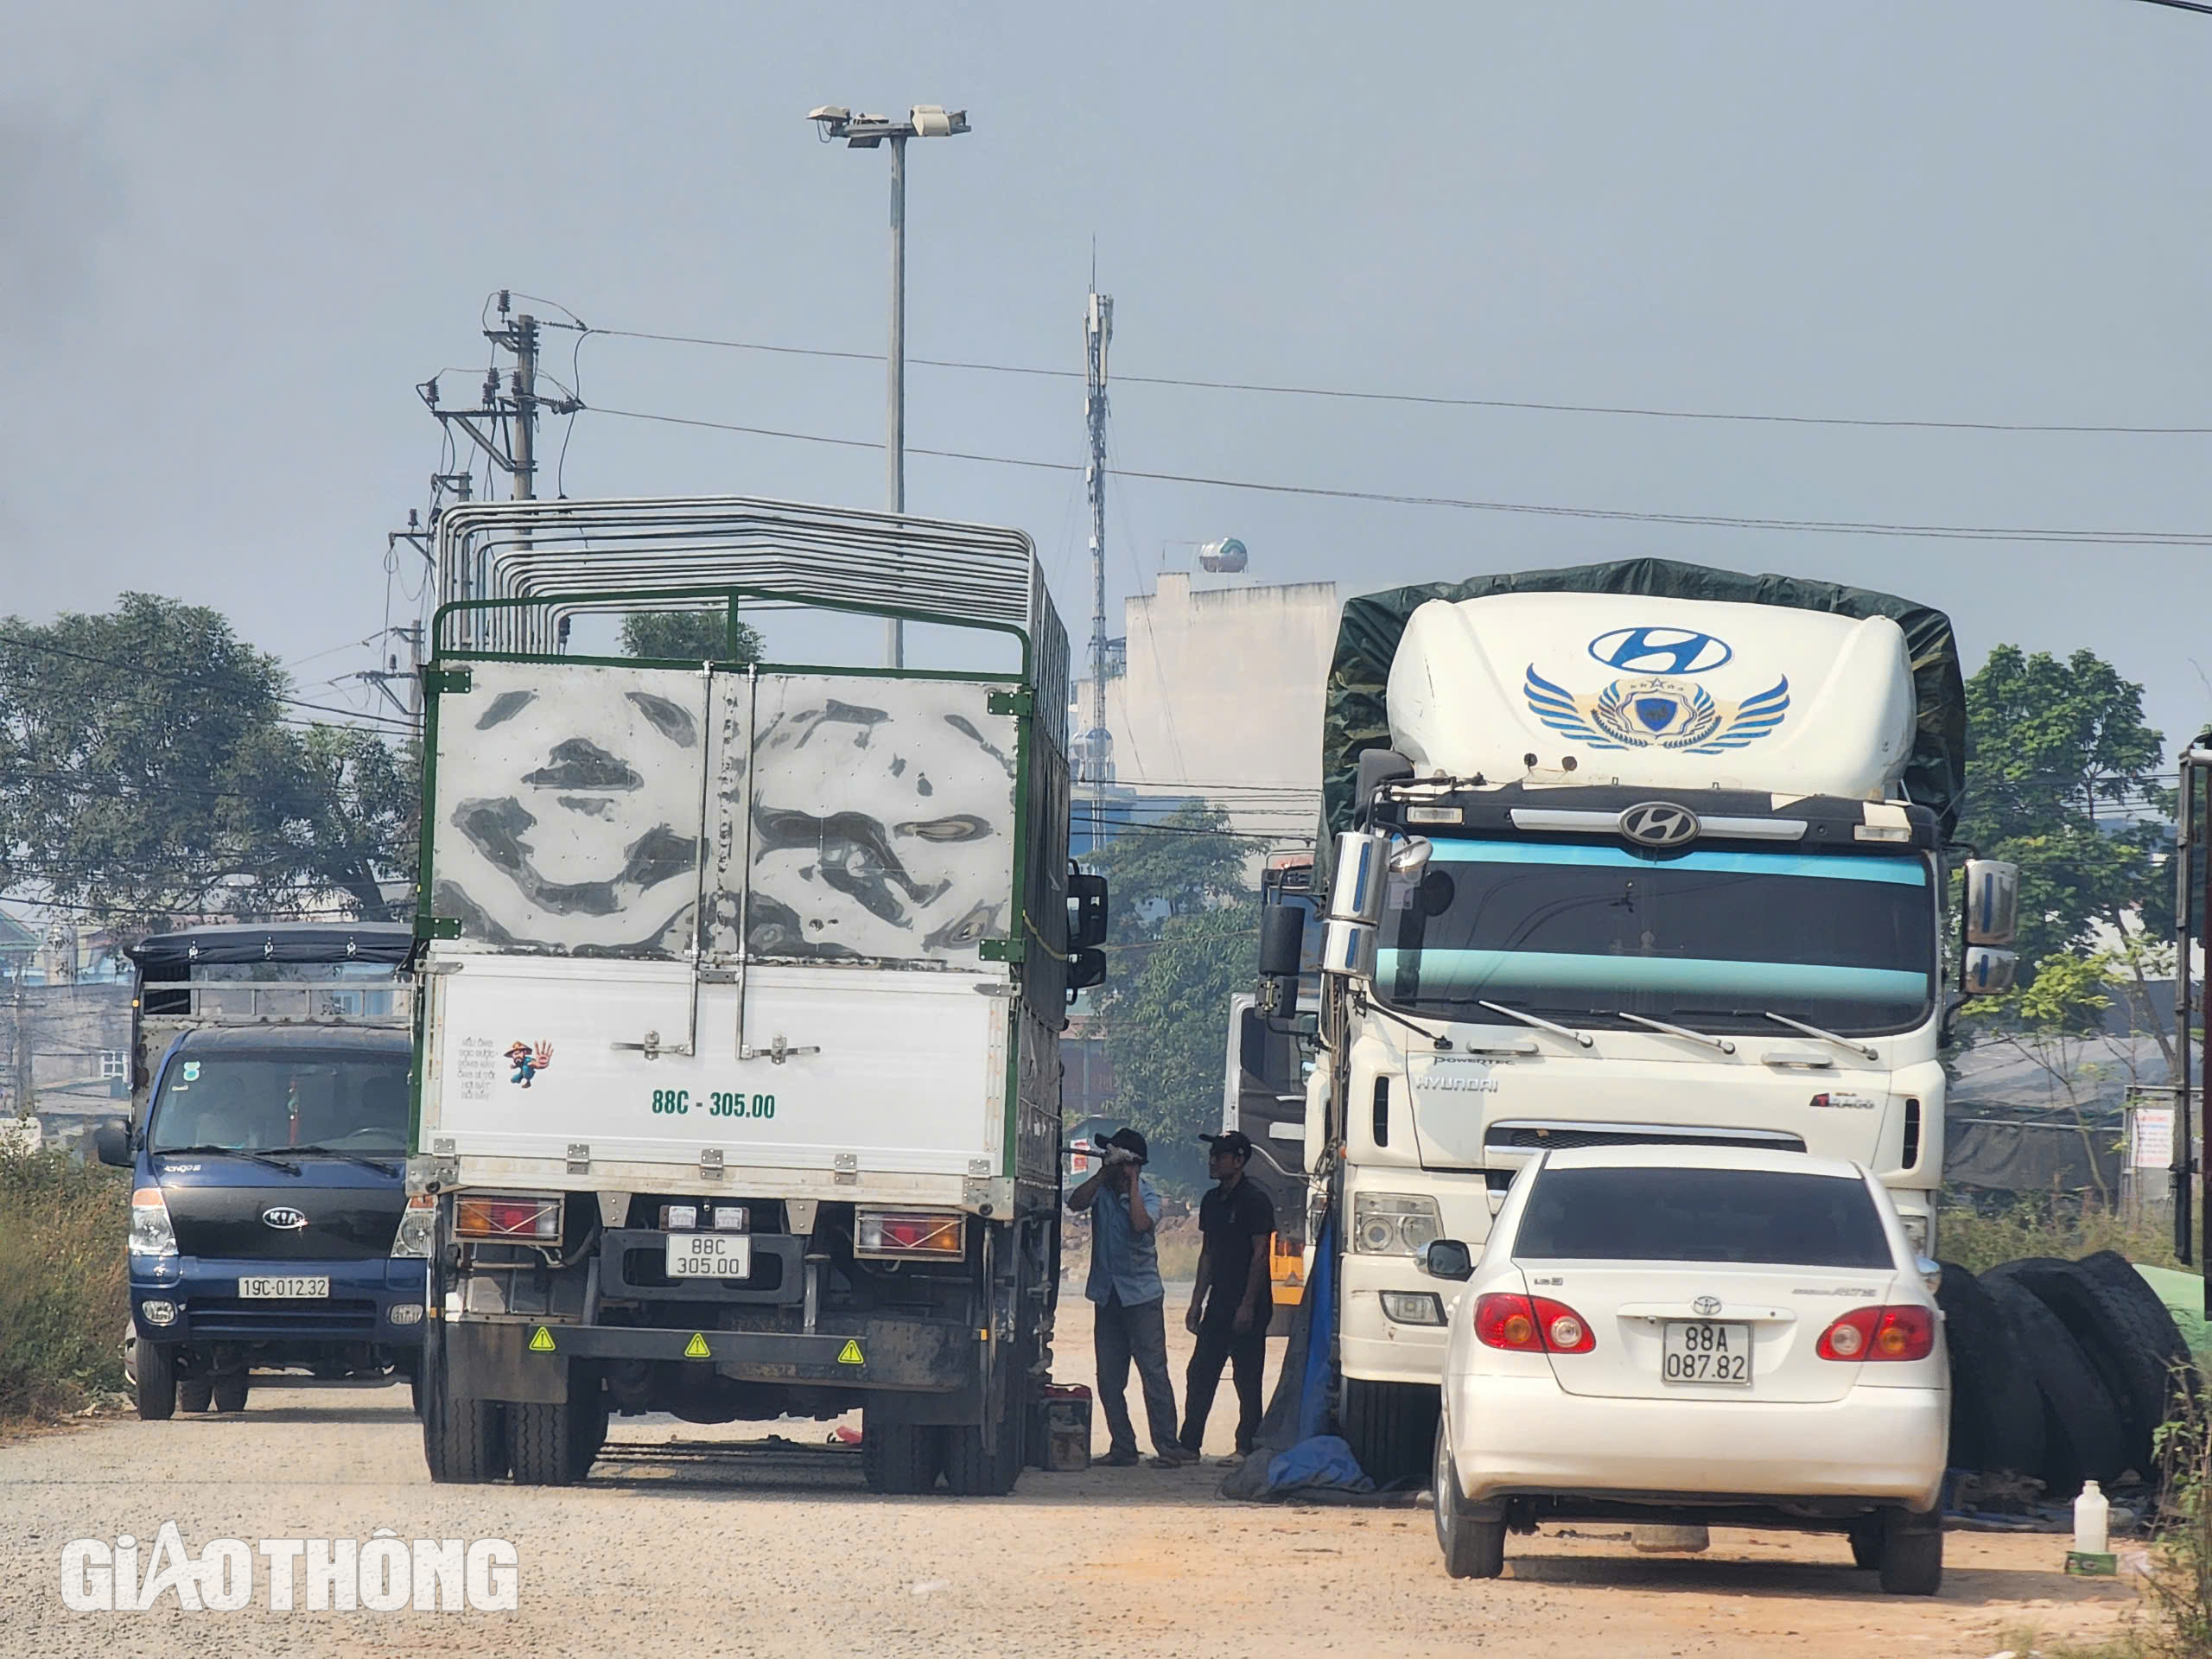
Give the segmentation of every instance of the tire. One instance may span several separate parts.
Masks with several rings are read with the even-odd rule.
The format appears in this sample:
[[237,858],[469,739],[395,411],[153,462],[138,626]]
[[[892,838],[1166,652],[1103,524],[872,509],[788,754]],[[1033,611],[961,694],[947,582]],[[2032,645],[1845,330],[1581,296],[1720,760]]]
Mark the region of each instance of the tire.
[[245,1410],[250,1390],[249,1378],[241,1372],[213,1377],[211,1385],[212,1405],[215,1413],[238,1414]]
[[178,1385],[178,1408],[188,1414],[204,1414],[209,1410],[212,1403],[213,1384],[207,1378],[180,1379]]
[[1855,1518],[1849,1525],[1847,1535],[1854,1566],[1857,1569],[1866,1571],[1876,1570],[1881,1566],[1885,1528],[1883,1516],[1878,1514]]
[[1431,1476],[1435,1529],[1447,1576],[1455,1579],[1496,1579],[1502,1574],[1506,1524],[1503,1517],[1492,1522],[1469,1516],[1451,1459],[1445,1426],[1439,1415]]
[[423,1417],[424,1406],[424,1392],[423,1375],[419,1368],[408,1377],[411,1408],[415,1415],[419,1419]]
[[877,1421],[878,1412],[864,1412],[861,1456],[862,1476],[869,1491],[887,1495],[908,1496],[925,1494],[933,1490],[945,1459],[945,1431],[939,1426]]
[[1940,1515],[1912,1516],[1902,1511],[1891,1511],[1885,1516],[1881,1533],[1878,1569],[1880,1589],[1887,1595],[1932,1596],[1940,1590],[1942,1573],[1943,1536]]
[[175,1346],[141,1339],[136,1344],[136,1377],[134,1389],[137,1414],[143,1421],[166,1421],[171,1418],[176,1407],[177,1389]]
[[2077,1494],[2085,1478],[2110,1482],[2125,1471],[2130,1461],[2126,1433],[2118,1408],[2094,1366],[2063,1323],[2038,1298],[2001,1270],[1993,1270],[1980,1279],[2034,1376],[2044,1408],[2045,1452],[2039,1475],[2044,1484],[2046,1502],[2067,1502]]
[[2169,1415],[2175,1388],[2173,1365],[2186,1354],[2168,1317],[2153,1320],[2140,1304],[2155,1297],[2136,1298],[2109,1281],[2107,1267],[2088,1270],[2080,1264],[2032,1257],[1991,1270],[2023,1286],[2049,1308],[2074,1338],[2105,1385],[2118,1410],[2126,1439],[2127,1462],[2141,1475],[2153,1474],[2153,1436]]
[[2160,1423],[2171,1419],[2179,1402],[2196,1394],[2198,1377],[2192,1354],[2171,1311],[2124,1255],[2116,1251],[2101,1251],[2074,1263],[2075,1272],[2101,1285],[2108,1294],[2114,1318],[2124,1319],[2135,1332],[2140,1347],[2152,1357],[2165,1384]]
[[517,1485],[568,1485],[583,1478],[597,1450],[593,1421],[601,1407],[577,1398],[574,1391],[566,1403],[509,1403],[505,1408],[507,1459]]
[[422,1368],[423,1430],[426,1461],[432,1481],[442,1484],[471,1484],[493,1481],[506,1472],[505,1408],[496,1402],[452,1395],[447,1389],[442,1335],[435,1331],[426,1342]]
[[1363,1470],[1381,1490],[1417,1487],[1427,1477],[1431,1449],[1440,1416],[1440,1393],[1434,1385],[1377,1382],[1344,1377],[1338,1414],[1343,1435]]
[[2031,1370],[2002,1313],[1980,1280],[1961,1267],[1943,1263],[1937,1301],[1943,1313],[1952,1383],[1951,1422],[1948,1466],[1981,1471],[2035,1476],[2044,1466],[2046,1440],[2043,1404]]
[[607,1402],[595,1371],[578,1376],[583,1367],[572,1367],[569,1412],[569,1438],[566,1447],[570,1482],[583,1482],[605,1441],[608,1421]]

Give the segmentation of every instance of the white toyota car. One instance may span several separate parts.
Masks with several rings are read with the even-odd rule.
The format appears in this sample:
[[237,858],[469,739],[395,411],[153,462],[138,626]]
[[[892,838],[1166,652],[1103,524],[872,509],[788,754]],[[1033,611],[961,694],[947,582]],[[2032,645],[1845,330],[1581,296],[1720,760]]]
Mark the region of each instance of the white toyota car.
[[1847,1533],[1858,1566],[1878,1569],[1885,1592],[1932,1595],[1942,1580],[1940,1491],[1945,1467],[1949,1384],[1933,1263],[1916,1259],[1884,1189],[1855,1164],[1797,1154],[1702,1147],[1627,1145],[1543,1153],[1513,1183],[1478,1262],[1457,1241],[1431,1243],[1421,1262],[1439,1280],[1465,1281],[1451,1310],[1434,1472],[1436,1530],[1452,1577],[1497,1577],[1507,1535],[1553,1518],[1775,1526]]

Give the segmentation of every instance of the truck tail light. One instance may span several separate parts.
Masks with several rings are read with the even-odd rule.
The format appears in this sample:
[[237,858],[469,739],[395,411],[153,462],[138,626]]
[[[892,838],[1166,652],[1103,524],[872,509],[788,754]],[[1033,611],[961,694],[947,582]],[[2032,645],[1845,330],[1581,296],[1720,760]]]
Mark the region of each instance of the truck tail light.
[[1861,1361],[1906,1361],[1924,1359],[1933,1352],[1936,1325],[1930,1309],[1916,1305],[1858,1308],[1838,1318],[1823,1332],[1816,1346],[1816,1355],[1824,1359],[1854,1363]]
[[562,1199],[552,1198],[485,1196],[463,1196],[455,1201],[454,1235],[466,1238],[543,1243],[558,1242],[562,1235]]
[[1573,1309],[1549,1299],[1506,1293],[1485,1294],[1478,1300],[1473,1320],[1476,1335],[1485,1345],[1511,1352],[1587,1353],[1595,1348],[1594,1337],[1586,1321]]
[[957,1213],[862,1210],[856,1214],[855,1255],[863,1257],[954,1259],[964,1255],[964,1217]]

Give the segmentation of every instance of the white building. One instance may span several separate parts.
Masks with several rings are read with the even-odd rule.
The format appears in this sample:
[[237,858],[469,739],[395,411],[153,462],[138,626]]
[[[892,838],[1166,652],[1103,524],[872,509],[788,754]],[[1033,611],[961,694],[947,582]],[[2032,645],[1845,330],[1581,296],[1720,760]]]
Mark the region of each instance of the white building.
[[[1171,571],[1159,574],[1154,592],[1126,600],[1124,635],[1109,652],[1105,725],[1112,738],[1109,819],[1128,813],[1147,817],[1180,800],[1199,796],[1228,810],[1238,832],[1264,836],[1310,837],[1319,809],[1319,738],[1326,677],[1336,640],[1339,604],[1333,582],[1260,586],[1230,576],[1211,578]],[[1077,642],[1079,679],[1071,699],[1071,730],[1080,734],[1091,725],[1088,650]],[[1080,842],[1090,788],[1078,782],[1077,813]]]

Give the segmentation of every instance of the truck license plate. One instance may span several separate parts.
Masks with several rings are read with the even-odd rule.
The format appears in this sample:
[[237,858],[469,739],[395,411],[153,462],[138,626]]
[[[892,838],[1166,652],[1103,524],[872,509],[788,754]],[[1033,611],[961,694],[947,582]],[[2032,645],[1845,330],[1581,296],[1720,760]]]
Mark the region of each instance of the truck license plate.
[[750,1276],[750,1239],[747,1236],[721,1233],[671,1234],[666,1242],[666,1272],[672,1280],[743,1278]]
[[258,1276],[239,1278],[238,1294],[241,1299],[283,1300],[327,1299],[330,1293],[330,1281],[327,1276]]
[[1663,1377],[1669,1383],[1749,1387],[1752,1382],[1751,1328],[1747,1324],[1671,1320],[1665,1325],[1663,1337]]

